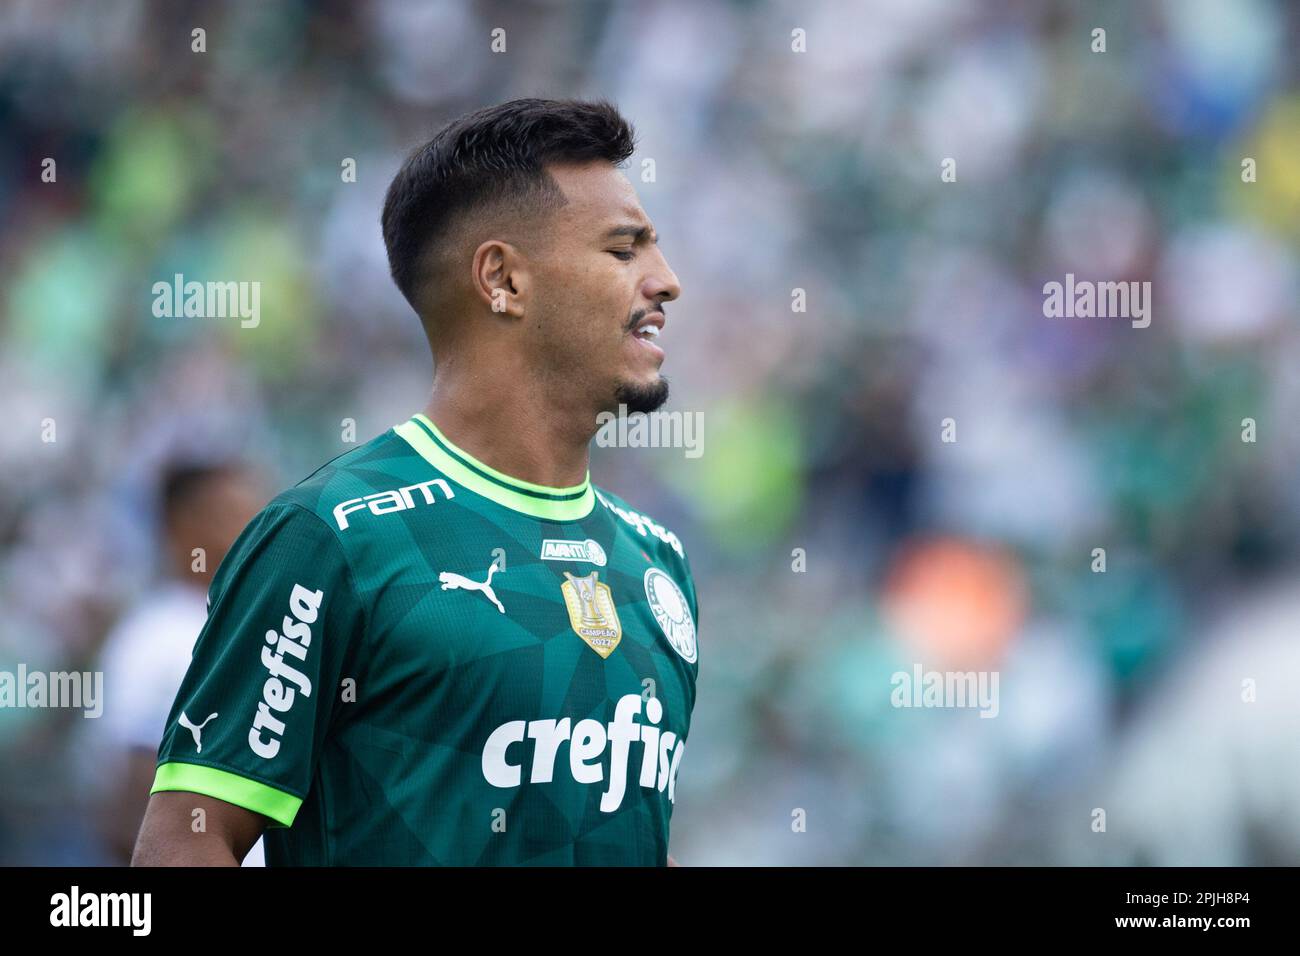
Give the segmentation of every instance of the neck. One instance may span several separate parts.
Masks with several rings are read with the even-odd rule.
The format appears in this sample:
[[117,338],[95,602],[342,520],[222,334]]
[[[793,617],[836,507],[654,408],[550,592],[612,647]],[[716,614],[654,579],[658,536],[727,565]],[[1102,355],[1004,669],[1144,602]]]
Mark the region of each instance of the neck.
[[588,477],[590,440],[597,430],[596,416],[568,398],[574,393],[544,383],[525,362],[497,363],[491,368],[476,368],[462,362],[444,361],[436,372],[433,390],[424,412],[452,442],[480,461],[509,476],[538,485],[559,488],[578,486]]

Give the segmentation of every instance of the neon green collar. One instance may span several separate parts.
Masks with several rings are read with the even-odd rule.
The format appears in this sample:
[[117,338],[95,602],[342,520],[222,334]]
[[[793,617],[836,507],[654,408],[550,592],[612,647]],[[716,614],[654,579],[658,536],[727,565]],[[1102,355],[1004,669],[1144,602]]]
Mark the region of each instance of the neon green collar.
[[426,415],[419,412],[408,421],[395,427],[394,431],[428,462],[458,484],[505,507],[535,517],[558,521],[574,521],[586,517],[594,508],[595,498],[588,473],[581,484],[566,488],[556,488],[529,483],[495,470],[452,443]]

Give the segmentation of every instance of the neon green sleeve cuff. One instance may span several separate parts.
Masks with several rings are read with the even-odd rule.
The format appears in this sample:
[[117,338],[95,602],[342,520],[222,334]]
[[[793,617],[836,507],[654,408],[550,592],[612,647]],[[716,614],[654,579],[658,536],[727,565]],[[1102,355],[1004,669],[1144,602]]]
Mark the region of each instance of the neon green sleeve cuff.
[[206,766],[180,762],[167,762],[157,768],[156,777],[150,793],[165,791],[181,791],[192,792],[215,798],[261,814],[286,827],[291,826],[303,799],[254,780],[226,771]]

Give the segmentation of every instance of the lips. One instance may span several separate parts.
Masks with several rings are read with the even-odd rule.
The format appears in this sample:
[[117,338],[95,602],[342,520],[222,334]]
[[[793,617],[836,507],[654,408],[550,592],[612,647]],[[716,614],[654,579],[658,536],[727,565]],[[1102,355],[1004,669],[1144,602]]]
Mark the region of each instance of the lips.
[[657,337],[665,325],[665,315],[661,312],[651,312],[642,318],[633,329],[632,334],[639,338],[651,340]]
[[633,338],[644,348],[650,352],[661,361],[664,357],[664,351],[655,341],[665,324],[665,318],[663,313],[657,311],[646,314],[636,325],[631,332]]

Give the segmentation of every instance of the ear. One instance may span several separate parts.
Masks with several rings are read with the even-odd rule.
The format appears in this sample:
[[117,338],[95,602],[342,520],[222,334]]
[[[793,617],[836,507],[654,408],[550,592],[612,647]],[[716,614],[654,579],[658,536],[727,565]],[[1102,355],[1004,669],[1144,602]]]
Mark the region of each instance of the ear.
[[500,240],[486,240],[477,247],[472,262],[472,285],[477,298],[492,312],[517,318],[524,318],[531,285],[527,262],[522,253],[511,244]]

